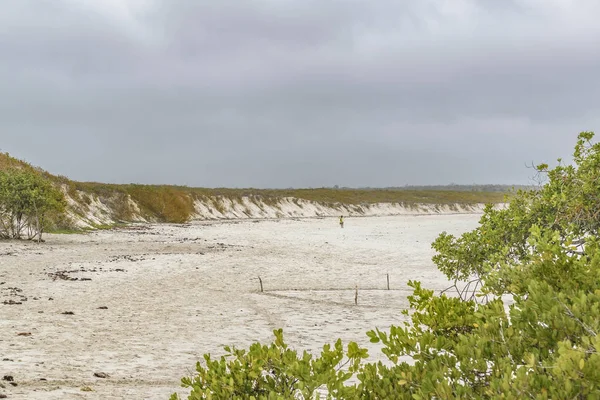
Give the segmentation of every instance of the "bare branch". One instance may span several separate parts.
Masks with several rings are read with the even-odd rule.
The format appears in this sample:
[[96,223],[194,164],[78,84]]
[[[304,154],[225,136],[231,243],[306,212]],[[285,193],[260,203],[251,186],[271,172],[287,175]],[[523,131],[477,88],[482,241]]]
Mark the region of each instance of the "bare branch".
[[595,332],[586,324],[577,317],[574,314],[571,309],[556,297],[555,299],[564,307],[566,311],[566,315],[567,315],[577,322],[590,336],[596,337],[597,333]]

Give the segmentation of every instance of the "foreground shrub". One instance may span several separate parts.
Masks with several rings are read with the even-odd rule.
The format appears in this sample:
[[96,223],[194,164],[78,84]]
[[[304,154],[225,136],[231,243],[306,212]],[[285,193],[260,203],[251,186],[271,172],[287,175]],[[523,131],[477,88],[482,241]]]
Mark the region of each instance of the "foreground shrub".
[[[318,395],[318,389],[325,389],[331,394],[343,399],[354,391],[351,387],[347,387],[343,384],[356,372],[361,360],[367,357],[367,351],[358,347],[357,343],[350,343],[345,352],[340,339],[333,346],[325,345],[319,358],[304,352],[301,356],[294,350],[289,349],[283,339],[282,329],[274,331],[275,341],[269,345],[253,344],[248,351],[225,347],[227,355],[215,361],[209,355],[205,355],[206,368],[198,363],[196,369],[198,374],[195,378],[183,378],[183,386],[192,389],[189,399],[291,399],[300,398],[311,399]],[[177,400],[179,396],[173,395],[171,400]]]

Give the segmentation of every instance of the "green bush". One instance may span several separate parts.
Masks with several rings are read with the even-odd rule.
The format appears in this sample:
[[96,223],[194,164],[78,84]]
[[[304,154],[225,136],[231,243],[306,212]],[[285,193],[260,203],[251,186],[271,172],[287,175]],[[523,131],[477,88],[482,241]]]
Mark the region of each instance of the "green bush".
[[[342,356],[342,342],[336,342],[334,353],[312,360],[308,354],[300,358],[295,353],[282,345],[281,332],[277,332],[275,344],[268,345],[253,344],[248,352],[236,350],[217,362],[207,357],[204,365],[197,364],[197,377],[183,379],[184,386],[191,389],[190,399],[311,399],[319,396],[318,388],[326,389],[325,397],[339,399],[497,399],[588,399],[600,398],[600,336],[600,240],[598,234],[600,223],[600,144],[592,143],[593,132],[580,133],[575,149],[573,165],[560,165],[552,170],[543,164],[536,169],[547,178],[547,183],[537,191],[522,191],[515,195],[506,209],[498,210],[487,206],[478,228],[457,237],[443,232],[432,245],[437,252],[433,260],[440,270],[454,281],[453,291],[439,294],[421,287],[420,282],[408,282],[414,291],[409,297],[410,309],[403,312],[410,318],[403,326],[393,326],[387,331],[376,329],[366,334],[373,343],[378,343],[389,364],[364,362],[367,353],[352,342],[346,355],[351,360],[350,367],[337,370]],[[310,362],[322,363],[324,370],[310,369]]]
[[[350,343],[345,351],[339,339],[333,346],[325,345],[319,357],[314,357],[305,351],[301,356],[294,350],[289,349],[283,338],[282,330],[274,330],[275,340],[271,345],[252,344],[248,351],[226,347],[227,355],[215,361],[209,355],[205,355],[206,368],[198,363],[196,369],[198,374],[195,378],[183,378],[183,386],[192,389],[189,399],[279,399],[312,398],[318,394],[318,390],[324,388],[330,393],[337,396],[345,396],[351,388],[343,385],[357,370],[361,360],[367,357],[367,351],[358,347],[357,343]],[[177,400],[178,396],[174,394],[170,399]]]
[[60,217],[65,207],[64,195],[49,181],[38,173],[25,169],[8,169],[0,172],[0,237],[19,239],[24,235],[29,239],[35,239],[42,240],[43,230],[47,228],[53,217],[55,221]]

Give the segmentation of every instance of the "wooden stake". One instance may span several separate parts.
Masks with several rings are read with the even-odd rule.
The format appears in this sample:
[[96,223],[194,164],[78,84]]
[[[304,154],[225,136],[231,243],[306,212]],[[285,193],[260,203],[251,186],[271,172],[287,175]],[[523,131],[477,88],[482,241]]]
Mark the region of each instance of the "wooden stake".
[[355,290],[355,305],[359,304],[358,303],[358,285],[356,285]]
[[261,278],[260,276],[258,277],[260,284],[261,293],[264,292],[263,287],[263,283]]
[[390,285],[389,276],[389,272],[387,275],[387,290],[390,290]]

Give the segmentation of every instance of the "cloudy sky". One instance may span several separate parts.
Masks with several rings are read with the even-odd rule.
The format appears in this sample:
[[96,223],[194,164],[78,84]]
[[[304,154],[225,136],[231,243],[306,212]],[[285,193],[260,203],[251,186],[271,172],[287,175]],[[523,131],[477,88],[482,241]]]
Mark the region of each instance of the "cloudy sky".
[[46,0],[2,0],[0,15],[0,149],[50,171],[85,181],[187,184],[191,186],[274,187],[365,186],[464,183],[528,183],[532,173],[524,164],[551,161],[570,154],[579,130],[600,130],[600,1],[596,0]]

